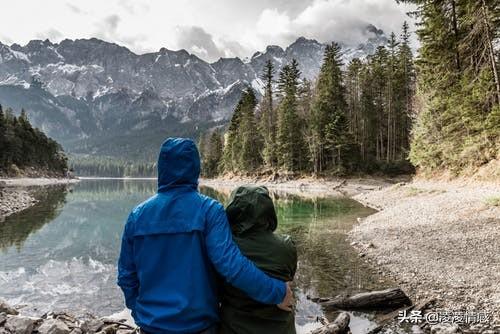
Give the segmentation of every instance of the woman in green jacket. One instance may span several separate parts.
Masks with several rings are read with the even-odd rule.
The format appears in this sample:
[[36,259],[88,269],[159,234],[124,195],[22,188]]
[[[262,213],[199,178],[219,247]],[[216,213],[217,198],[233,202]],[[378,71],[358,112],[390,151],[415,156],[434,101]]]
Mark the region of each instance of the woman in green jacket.
[[[233,235],[234,240],[244,255],[249,259],[260,269],[275,278],[285,281],[292,281],[297,267],[297,254],[295,246],[288,236],[281,236],[274,233],[277,227],[277,218],[273,202],[269,195],[269,191],[264,187],[242,186],[232,192],[226,211]],[[295,324],[293,312],[284,311],[273,305],[262,304],[251,299],[245,293],[225,282],[223,292],[221,308],[221,334],[295,334]]]

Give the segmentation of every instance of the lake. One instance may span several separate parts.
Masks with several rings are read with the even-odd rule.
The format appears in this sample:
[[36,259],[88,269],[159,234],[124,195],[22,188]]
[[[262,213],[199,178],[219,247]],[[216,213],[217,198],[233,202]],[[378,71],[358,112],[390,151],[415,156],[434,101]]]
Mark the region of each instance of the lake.
[[[68,187],[52,187],[37,190],[37,197],[42,201],[33,207],[7,218],[4,222],[0,222],[0,297],[15,305],[25,305],[22,312],[39,316],[49,310],[68,310],[77,314],[88,312],[104,316],[124,310],[123,296],[116,284],[116,264],[120,248],[121,234],[127,215],[133,207],[156,192],[155,180],[84,180]],[[359,217],[365,217],[374,211],[349,198],[343,197],[313,198],[273,192],[279,222],[278,233],[290,234],[298,247],[299,261],[295,284],[297,303],[296,323],[299,333],[317,326],[316,317],[325,315],[320,306],[310,301],[307,296],[331,296],[342,293],[363,291],[384,288],[392,285],[376,274],[374,270],[364,263],[346,239],[346,234]],[[369,314],[351,313],[353,317],[351,324],[352,333],[364,333],[375,326]],[[223,202],[228,198],[228,190],[201,187],[202,192]]]

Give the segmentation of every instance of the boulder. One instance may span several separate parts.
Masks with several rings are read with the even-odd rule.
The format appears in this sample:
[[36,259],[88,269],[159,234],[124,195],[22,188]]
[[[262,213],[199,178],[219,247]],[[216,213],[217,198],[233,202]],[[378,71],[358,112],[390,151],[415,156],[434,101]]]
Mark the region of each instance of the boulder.
[[41,325],[38,329],[39,334],[69,334],[70,330],[68,326],[62,321],[58,319],[46,319]]
[[103,328],[105,324],[103,320],[97,319],[89,319],[84,322],[81,326],[81,330],[85,333],[94,333],[98,332]]
[[13,334],[30,334],[33,330],[35,321],[32,319],[27,317],[21,316],[9,316],[5,323],[5,328]]
[[18,311],[9,305],[5,302],[1,300],[0,301],[0,313],[5,313],[9,315],[18,315],[19,313]]
[[1,326],[6,322],[7,318],[7,314],[5,313],[0,313],[0,326]]

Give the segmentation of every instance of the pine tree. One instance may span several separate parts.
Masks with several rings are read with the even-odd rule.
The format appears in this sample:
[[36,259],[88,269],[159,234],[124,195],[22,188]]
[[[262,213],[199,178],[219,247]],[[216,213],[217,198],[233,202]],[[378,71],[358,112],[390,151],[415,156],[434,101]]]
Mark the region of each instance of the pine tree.
[[238,140],[238,133],[240,125],[242,115],[243,103],[243,96],[239,101],[234,111],[230,122],[228,128],[226,135],[222,162],[222,169],[226,172],[236,172],[238,169],[237,161],[238,153],[240,152],[241,146],[240,142]]
[[224,148],[223,161],[223,170],[226,172],[247,172],[252,171],[260,166],[262,161],[261,156],[262,140],[258,131],[255,115],[257,100],[252,89],[249,87],[243,92],[230,122],[226,136],[226,144]]
[[304,78],[299,88],[298,105],[298,114],[300,122],[300,131],[303,137],[304,149],[302,154],[306,157],[301,169],[302,171],[311,172],[311,153],[313,149],[312,145],[313,141],[313,137],[312,116],[312,103],[314,95],[313,86],[312,82]]
[[301,129],[301,122],[298,113],[298,100],[300,72],[298,63],[294,58],[291,63],[284,66],[280,73],[278,85],[281,96],[281,101],[278,108],[277,144],[278,160],[278,167],[285,171],[294,172],[305,169],[307,157]]
[[18,169],[24,170],[29,167],[31,167],[48,172],[53,172],[62,175],[67,171],[67,159],[58,143],[48,137],[38,129],[34,129],[29,121],[26,111],[22,110],[19,117],[15,117],[12,110],[7,108],[4,112],[0,106],[0,143],[2,148],[0,151],[0,172],[6,173],[17,172]]
[[346,89],[348,109],[349,125],[349,131],[353,134],[355,142],[360,143],[361,141],[362,132],[361,103],[362,90],[361,87],[361,74],[363,67],[363,63],[357,58],[352,59],[347,68],[346,79]]
[[207,160],[209,169],[209,177],[213,177],[218,175],[220,171],[219,168],[220,162],[222,158],[223,152],[223,142],[221,134],[217,131],[213,131],[210,137],[209,146],[210,148],[208,158]]
[[238,130],[238,137],[241,144],[241,151],[239,152],[239,164],[240,170],[247,172],[254,171],[261,166],[262,162],[261,150],[262,148],[262,139],[257,126],[255,114],[255,110],[257,105],[257,100],[253,89],[249,87],[244,92],[242,96],[242,106],[240,126]]
[[259,106],[260,114],[259,130],[261,131],[264,140],[262,153],[264,162],[267,167],[274,168],[277,163],[276,150],[277,152],[276,143],[276,124],[277,122],[276,111],[274,107],[273,94],[274,94],[273,89],[274,76],[275,70],[271,60],[268,60],[265,65],[262,77],[265,84],[265,92]]
[[498,74],[498,56],[495,51],[500,25],[498,0],[465,1],[447,0],[431,2],[422,0],[407,1],[418,5],[416,14],[420,21],[417,33],[421,42],[420,56],[417,64],[419,76],[418,83],[422,108],[415,127],[410,156],[412,162],[425,171],[444,169],[459,173],[464,170],[478,167],[488,161],[497,157],[500,150],[500,126],[497,121],[500,115],[499,95],[500,89]]
[[412,128],[413,112],[413,107],[415,91],[415,74],[412,51],[410,45],[410,33],[408,23],[405,21],[402,28],[401,41],[398,52],[398,63],[400,79],[400,97],[402,105],[402,111],[400,123],[400,139],[401,155],[400,159],[405,159],[408,155],[410,147],[409,136]]
[[326,46],[323,62],[318,79],[315,96],[312,109],[313,117],[312,121],[313,133],[312,157],[315,175],[320,173],[326,169],[341,170],[345,162],[344,157],[346,150],[352,143],[349,132],[347,114],[347,104],[345,98],[345,88],[343,84],[343,75],[341,69],[342,64],[340,52],[342,48],[336,43]]
[[220,170],[221,161],[223,156],[223,142],[221,134],[216,130],[215,130],[210,133],[201,134],[198,146],[199,151],[200,151],[202,167],[202,176],[210,178],[217,176],[219,174]]

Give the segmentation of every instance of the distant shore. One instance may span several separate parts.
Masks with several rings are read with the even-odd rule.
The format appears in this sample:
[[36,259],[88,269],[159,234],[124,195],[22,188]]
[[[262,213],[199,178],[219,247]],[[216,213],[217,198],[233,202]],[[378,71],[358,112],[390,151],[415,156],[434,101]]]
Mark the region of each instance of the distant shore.
[[398,182],[410,180],[410,176],[403,176],[392,179],[380,177],[325,178],[326,179],[309,177],[286,180],[271,180],[255,177],[223,177],[211,179],[200,179],[200,185],[205,186],[221,188],[230,191],[239,186],[249,184],[254,184],[264,186],[271,190],[305,196],[347,196],[351,197],[358,194],[382,189],[390,186]]
[[0,178],[0,220],[3,220],[7,217],[13,214],[24,210],[36,204],[38,201],[33,194],[33,187],[49,186],[54,185],[70,184],[79,182],[79,179],[67,178],[28,178],[25,177],[21,178]]

